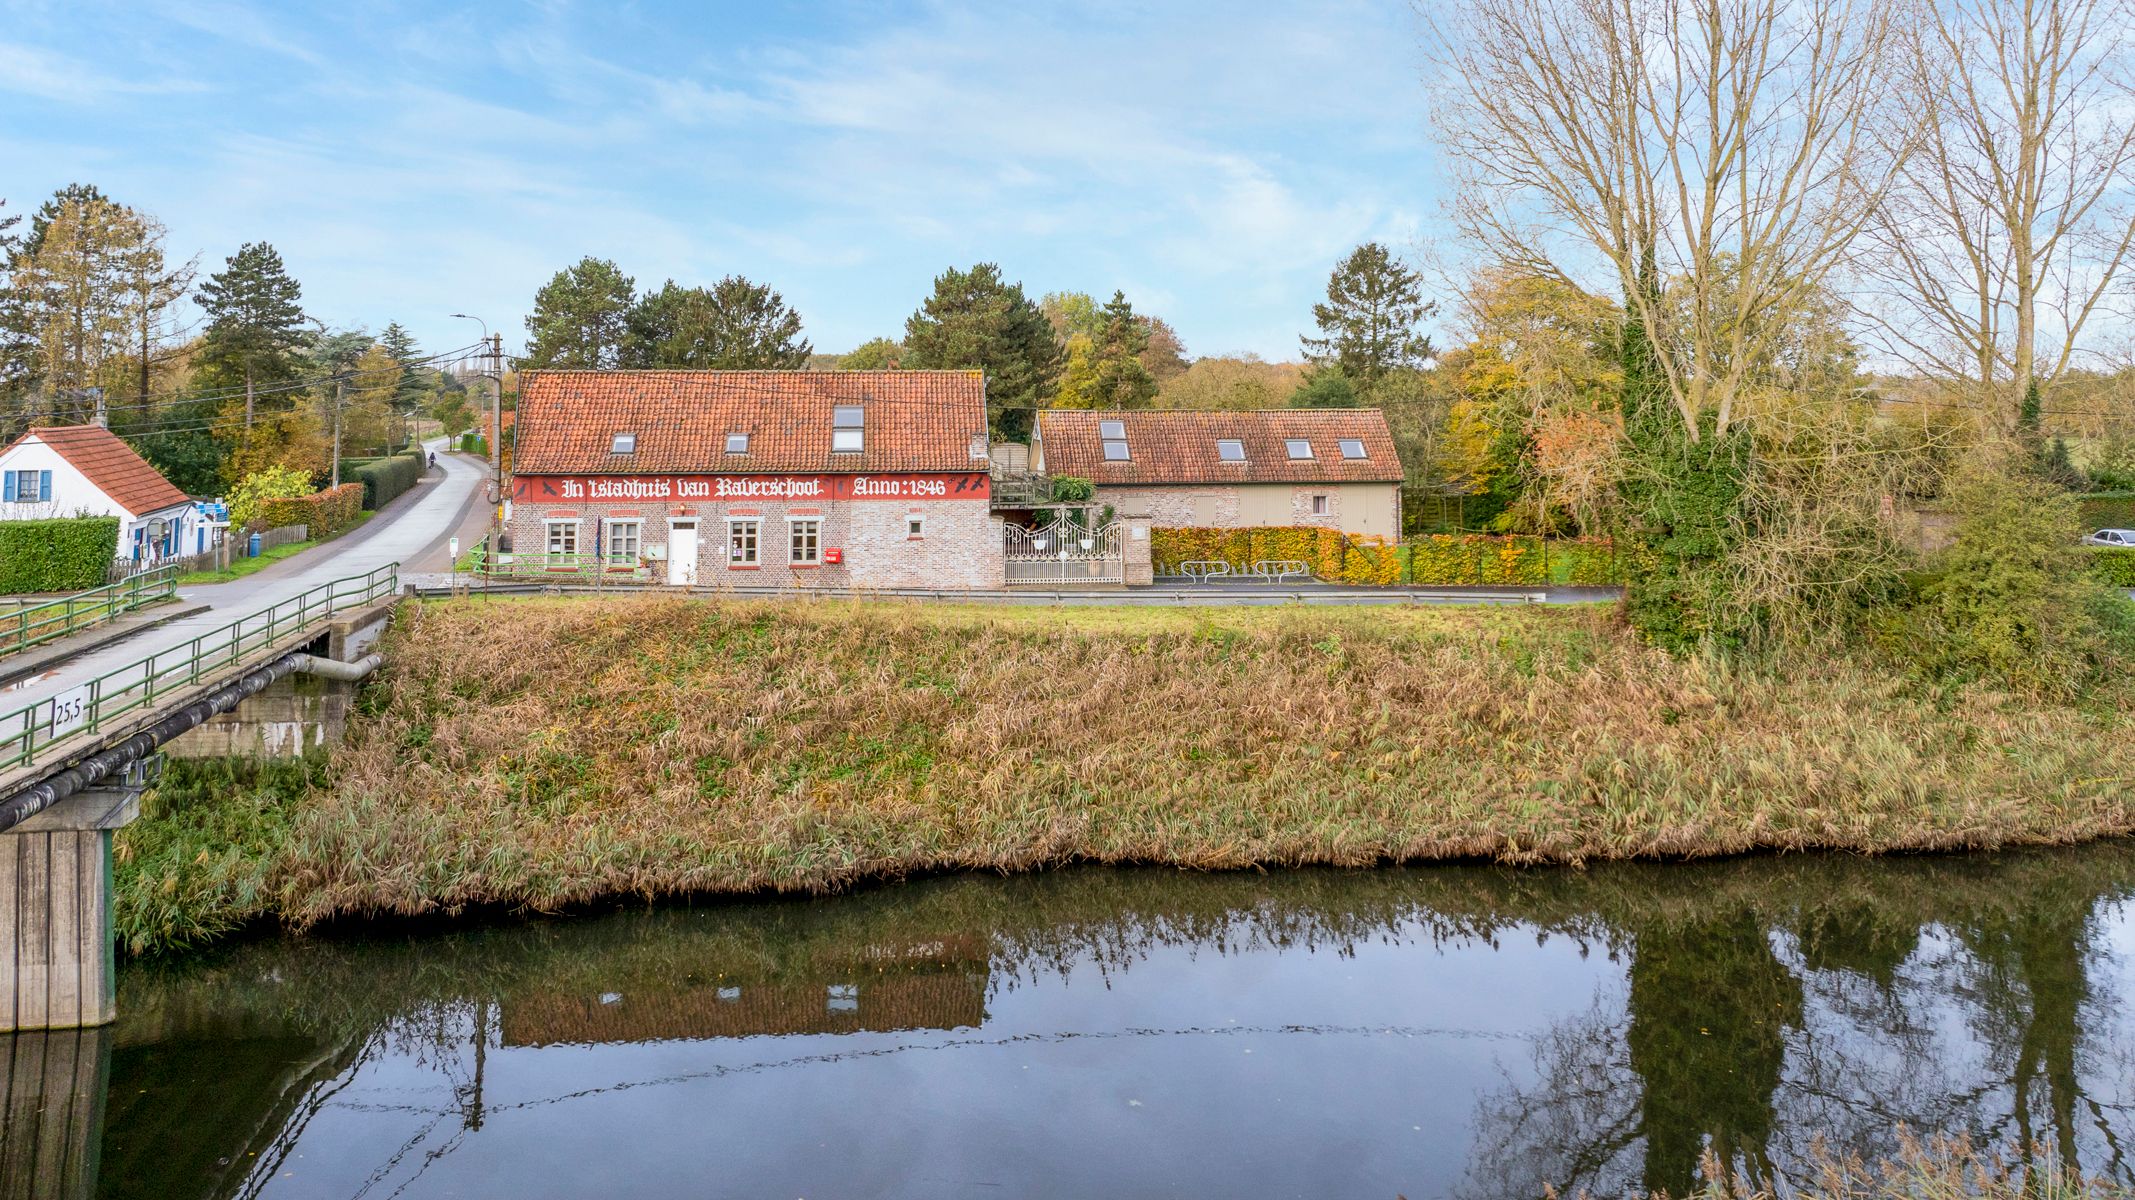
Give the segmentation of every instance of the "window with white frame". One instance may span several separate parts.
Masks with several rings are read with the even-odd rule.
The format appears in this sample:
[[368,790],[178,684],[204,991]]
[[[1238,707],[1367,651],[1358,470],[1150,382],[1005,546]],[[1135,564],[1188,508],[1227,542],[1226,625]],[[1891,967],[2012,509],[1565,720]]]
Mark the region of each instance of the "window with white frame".
[[546,528],[545,551],[550,554],[576,554],[578,550],[578,522],[574,519],[552,519],[545,522]]
[[1327,494],[1314,494],[1311,498],[1311,513],[1316,516],[1323,516],[1329,514],[1330,498]]
[[726,435],[725,450],[726,454],[744,454],[748,452],[750,436],[747,432],[731,432]]
[[1286,449],[1288,457],[1293,460],[1310,459],[1314,457],[1312,448],[1308,439],[1298,438],[1285,439]]
[[51,501],[51,471],[31,469],[6,472],[4,484],[4,499],[9,502],[24,503],[40,503]]
[[864,410],[860,405],[840,405],[833,408],[832,453],[861,453],[864,449]]
[[1360,439],[1340,439],[1339,444],[1341,456],[1346,459],[1366,459],[1368,455],[1364,442]]
[[613,435],[611,446],[611,453],[618,455],[627,455],[634,454],[636,434],[632,432],[618,432]]
[[641,522],[636,520],[609,520],[606,529],[606,555],[611,561],[624,562],[635,562],[639,556],[641,541]]
[[760,521],[755,518],[729,519],[729,563],[734,566],[754,566],[759,564]]
[[1242,463],[1246,461],[1246,455],[1242,439],[1217,439],[1216,444],[1219,454],[1219,459],[1224,462]]
[[820,518],[792,518],[789,522],[790,554],[789,561],[794,564],[817,564],[820,560]]

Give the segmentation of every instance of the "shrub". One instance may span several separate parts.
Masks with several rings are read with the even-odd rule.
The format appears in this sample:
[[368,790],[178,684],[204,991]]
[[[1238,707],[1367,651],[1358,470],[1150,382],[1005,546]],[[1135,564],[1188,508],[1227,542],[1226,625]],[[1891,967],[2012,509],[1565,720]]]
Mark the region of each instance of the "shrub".
[[2107,547],[2090,549],[2092,574],[2101,582],[2111,587],[2126,589],[2135,589],[2135,549],[2115,549]]
[[272,500],[261,507],[261,527],[268,528],[300,524],[308,527],[308,536],[315,540],[331,537],[349,528],[361,515],[364,490],[361,484],[351,482],[310,495]]
[[1304,561],[1315,576],[1329,581],[1368,586],[1387,586],[1408,583],[1430,586],[1540,586],[1555,583],[1595,585],[1621,582],[1613,546],[1608,539],[1546,539],[1532,536],[1434,535],[1393,543],[1380,538],[1316,528],[1252,527],[1237,529],[1205,528],[1161,528],[1152,531],[1152,561],[1158,574],[1177,574],[1181,563],[1196,561],[1222,561],[1241,573],[1260,560]]
[[116,554],[120,522],[117,517],[80,517],[0,521],[0,594],[84,591],[102,586]]
[[1089,501],[1095,496],[1094,482],[1086,478],[1073,476],[1060,476],[1052,479],[1050,497],[1053,503],[1077,503]]
[[2078,502],[2030,472],[1973,472],[1958,480],[1951,497],[1958,517],[1954,543],[1938,557],[1917,601],[1896,625],[1895,652],[1937,673],[1959,677],[1985,677],[2027,694],[2061,696],[2076,694],[2124,655],[2128,606],[2092,575],[2092,560],[2078,541]]
[[373,460],[352,473],[363,489],[362,508],[374,511],[410,489],[419,481],[424,469],[424,461],[419,452],[413,455],[404,454]]
[[232,488],[228,500],[231,526],[240,530],[269,528],[273,526],[261,523],[262,506],[270,501],[304,496],[312,490],[311,476],[304,472],[287,466],[271,466],[245,476]]
[[2079,521],[2085,532],[2100,528],[2135,528],[2135,491],[2094,493],[2078,496]]

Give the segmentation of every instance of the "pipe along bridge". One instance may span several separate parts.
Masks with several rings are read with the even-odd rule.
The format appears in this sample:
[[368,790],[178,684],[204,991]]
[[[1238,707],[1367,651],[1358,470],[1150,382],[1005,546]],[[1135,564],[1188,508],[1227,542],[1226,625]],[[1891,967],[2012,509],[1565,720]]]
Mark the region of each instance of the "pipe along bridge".
[[397,563],[364,574],[335,580],[141,658],[78,680],[56,671],[60,690],[13,708],[0,701],[0,907],[0,1031],[96,1026],[115,1019],[111,870],[111,832],[133,819],[161,756],[273,756],[299,753],[339,735],[355,683],[380,665],[370,648],[389,621],[397,590]]

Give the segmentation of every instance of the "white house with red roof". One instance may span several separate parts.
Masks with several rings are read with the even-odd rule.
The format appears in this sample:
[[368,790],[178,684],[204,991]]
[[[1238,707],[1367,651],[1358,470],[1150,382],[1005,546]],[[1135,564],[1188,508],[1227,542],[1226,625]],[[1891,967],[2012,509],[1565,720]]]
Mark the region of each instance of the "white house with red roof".
[[205,512],[108,429],[96,425],[35,427],[0,451],[0,521],[81,516],[115,516],[121,520],[114,557],[141,563],[202,552],[212,545],[213,534]]

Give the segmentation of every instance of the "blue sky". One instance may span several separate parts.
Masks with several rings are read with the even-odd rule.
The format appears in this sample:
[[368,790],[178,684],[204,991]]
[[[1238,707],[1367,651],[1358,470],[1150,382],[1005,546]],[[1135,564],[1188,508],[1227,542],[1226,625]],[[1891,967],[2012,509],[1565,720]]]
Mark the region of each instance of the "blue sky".
[[1335,257],[1368,238],[1412,254],[1439,228],[1441,179],[1427,136],[1417,20],[1401,0],[1283,5],[761,4],[248,4],[223,0],[108,4],[0,0],[0,194],[19,212],[68,181],[89,181],[168,224],[173,248],[214,269],[245,240],[273,242],[304,286],[307,309],[334,325],[406,324],[433,350],[472,340],[473,326],[445,314],[478,313],[516,348],[535,288],[585,253],[614,259],[643,286],[742,274],[781,289],[819,350],[842,351],[873,335],[896,335],[941,268],[992,259],[1030,291],[1124,289],[1137,306],[1170,319],[1194,355],[1243,351],[1291,359]]

